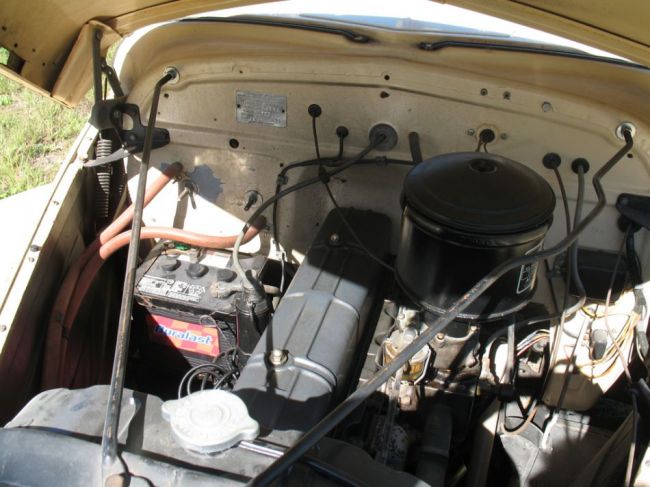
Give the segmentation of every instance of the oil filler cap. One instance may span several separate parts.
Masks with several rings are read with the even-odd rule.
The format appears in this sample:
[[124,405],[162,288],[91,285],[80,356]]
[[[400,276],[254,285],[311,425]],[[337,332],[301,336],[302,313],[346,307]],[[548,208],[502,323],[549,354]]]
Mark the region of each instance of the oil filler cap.
[[162,406],[162,416],[169,422],[175,438],[182,447],[189,450],[205,454],[215,453],[228,449],[243,440],[253,440],[259,435],[259,424],[250,417],[245,403],[236,395],[230,392],[212,389],[195,392],[178,400],[165,401]]

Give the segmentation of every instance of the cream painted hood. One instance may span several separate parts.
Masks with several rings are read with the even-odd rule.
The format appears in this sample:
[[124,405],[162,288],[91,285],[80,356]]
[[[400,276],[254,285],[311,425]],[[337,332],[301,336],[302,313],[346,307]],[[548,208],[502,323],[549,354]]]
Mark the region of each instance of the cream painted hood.
[[[101,2],[85,0],[3,0],[0,10],[0,45],[12,53],[8,66],[0,66],[0,72],[68,105],[74,105],[91,85],[91,33],[98,28],[103,31],[102,50],[106,49],[120,38],[144,26],[202,12],[260,3],[248,0],[114,0]],[[650,31],[647,26],[650,15],[650,2],[642,0],[450,0],[446,3],[516,22],[608,51],[644,65],[650,66]]]

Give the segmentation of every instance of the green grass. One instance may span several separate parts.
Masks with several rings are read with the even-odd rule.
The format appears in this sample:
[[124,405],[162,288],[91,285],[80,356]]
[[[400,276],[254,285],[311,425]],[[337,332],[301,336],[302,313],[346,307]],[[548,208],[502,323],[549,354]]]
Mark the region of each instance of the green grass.
[[[15,82],[0,75],[0,199],[51,181],[59,168],[63,158],[86,121],[90,110],[90,102],[86,98],[74,109],[66,108],[52,100],[35,93]],[[6,63],[7,51],[0,48],[0,63]]]

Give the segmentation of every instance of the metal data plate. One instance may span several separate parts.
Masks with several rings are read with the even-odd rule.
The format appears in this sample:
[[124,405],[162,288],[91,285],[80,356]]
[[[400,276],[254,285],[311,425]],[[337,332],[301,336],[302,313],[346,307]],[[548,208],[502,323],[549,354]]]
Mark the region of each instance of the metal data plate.
[[236,91],[236,115],[238,123],[256,123],[280,127],[286,127],[287,123],[287,97],[283,95],[275,95],[264,93],[245,91]]

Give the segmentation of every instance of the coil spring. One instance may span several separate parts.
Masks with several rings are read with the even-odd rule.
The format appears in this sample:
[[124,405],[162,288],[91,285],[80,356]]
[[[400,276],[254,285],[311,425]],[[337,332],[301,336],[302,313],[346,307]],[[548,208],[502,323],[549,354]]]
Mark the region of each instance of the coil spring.
[[[97,181],[95,199],[95,214],[98,219],[103,219],[108,218],[109,214],[110,196],[110,186],[112,169],[110,165],[96,167],[96,177]],[[111,156],[113,147],[111,139],[100,139],[96,142],[95,153],[96,158]]]

